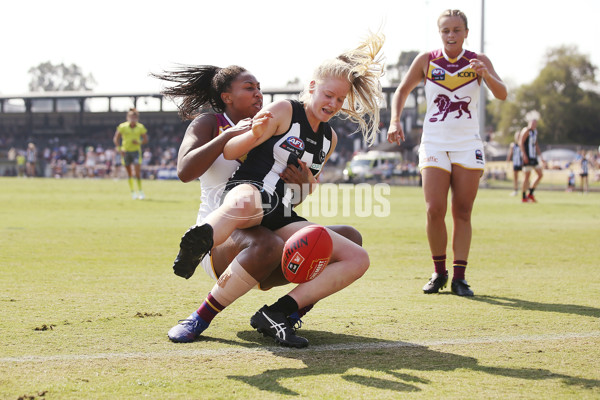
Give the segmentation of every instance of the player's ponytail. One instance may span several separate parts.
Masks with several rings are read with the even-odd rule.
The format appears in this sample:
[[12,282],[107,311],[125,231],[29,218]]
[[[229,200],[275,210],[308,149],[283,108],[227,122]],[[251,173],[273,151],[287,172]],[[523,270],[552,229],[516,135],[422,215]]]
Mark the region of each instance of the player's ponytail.
[[[359,125],[359,129],[367,143],[371,143],[379,125],[380,117],[380,108],[383,97],[380,79],[384,72],[382,56],[380,54],[385,38],[381,33],[371,34],[357,48],[343,53],[333,60],[327,61],[319,66],[314,74],[314,79],[318,81],[328,77],[347,78],[352,87],[341,111],[349,119]],[[304,91],[300,97],[302,101],[308,100],[308,91]]]
[[212,65],[201,65],[199,66],[181,66],[177,69],[170,71],[165,71],[161,74],[150,74],[154,77],[166,81],[176,83],[173,87],[166,88],[160,93],[170,97],[182,97],[182,102],[178,107],[181,118],[185,120],[196,118],[201,108],[210,105],[214,111],[220,113],[225,111],[225,104],[221,98],[221,94],[231,88],[232,81],[241,73],[247,70],[235,65],[224,68],[220,68]]

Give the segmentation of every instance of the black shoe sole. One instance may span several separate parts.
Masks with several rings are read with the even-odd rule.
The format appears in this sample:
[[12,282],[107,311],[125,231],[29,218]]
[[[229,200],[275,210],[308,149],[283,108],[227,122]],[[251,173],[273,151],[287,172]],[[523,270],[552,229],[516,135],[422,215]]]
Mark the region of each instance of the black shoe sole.
[[474,295],[475,294],[471,291],[472,292],[462,293],[458,293],[457,291],[453,290],[452,289],[452,293],[458,296],[465,297],[473,297]]
[[188,279],[193,275],[197,267],[203,259],[213,247],[213,229],[209,224],[204,224],[199,226],[195,226],[189,229],[182,237],[180,243],[180,250],[174,262],[173,267],[174,273],[178,276]]

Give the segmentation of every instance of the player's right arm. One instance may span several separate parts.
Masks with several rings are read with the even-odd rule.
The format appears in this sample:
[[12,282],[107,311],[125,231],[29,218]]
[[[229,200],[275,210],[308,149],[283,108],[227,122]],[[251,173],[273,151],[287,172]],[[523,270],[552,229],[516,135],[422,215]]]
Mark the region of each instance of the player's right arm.
[[187,129],[179,149],[177,167],[178,178],[183,182],[190,182],[200,177],[215,161],[223,152],[225,144],[232,138],[250,129],[251,125],[250,119],[241,120],[237,125],[226,130],[222,134],[218,135],[218,124],[214,114],[202,114],[194,119],[190,124]]
[[425,52],[417,56],[411,65],[407,73],[394,93],[392,100],[391,115],[390,124],[387,135],[388,142],[400,144],[405,138],[405,134],[401,125],[401,115],[407,99],[410,94],[425,77],[429,60],[429,53]]

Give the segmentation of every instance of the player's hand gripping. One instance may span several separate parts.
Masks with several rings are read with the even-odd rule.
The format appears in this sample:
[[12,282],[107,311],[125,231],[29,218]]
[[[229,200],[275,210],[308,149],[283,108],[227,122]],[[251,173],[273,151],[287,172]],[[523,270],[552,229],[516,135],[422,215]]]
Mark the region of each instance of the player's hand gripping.
[[224,133],[230,134],[232,138],[233,137],[237,136],[243,133],[247,132],[252,129],[252,118],[246,118],[241,120],[235,125],[225,130]]
[[260,110],[254,117],[252,121],[252,134],[257,138],[261,138],[268,128],[270,120],[274,117],[270,111]]
[[313,191],[316,181],[312,173],[304,161],[297,159],[297,164],[288,164],[285,170],[279,175],[286,184],[296,185],[301,189],[299,196],[294,196],[296,199],[295,205],[299,204]]
[[288,183],[300,185],[311,183],[310,179],[309,174],[312,175],[312,173],[307,166],[306,163],[301,160],[297,160],[298,165],[288,164],[286,168],[280,175],[280,176],[285,183]]

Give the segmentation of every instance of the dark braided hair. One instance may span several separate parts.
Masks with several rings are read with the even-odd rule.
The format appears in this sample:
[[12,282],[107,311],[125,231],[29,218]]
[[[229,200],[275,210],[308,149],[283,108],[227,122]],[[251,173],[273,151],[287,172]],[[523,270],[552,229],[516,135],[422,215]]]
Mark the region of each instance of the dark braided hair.
[[200,109],[209,104],[215,112],[223,113],[225,109],[225,104],[221,98],[221,93],[228,91],[231,87],[231,83],[235,80],[240,73],[247,72],[243,67],[234,65],[223,68],[210,65],[202,65],[200,66],[181,66],[177,69],[170,71],[165,71],[161,74],[156,74],[152,73],[151,76],[166,81],[176,83],[173,87],[165,88],[161,93],[170,97],[180,97],[184,99],[178,107],[180,117],[185,120],[196,118]]

